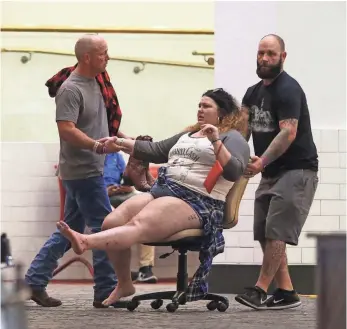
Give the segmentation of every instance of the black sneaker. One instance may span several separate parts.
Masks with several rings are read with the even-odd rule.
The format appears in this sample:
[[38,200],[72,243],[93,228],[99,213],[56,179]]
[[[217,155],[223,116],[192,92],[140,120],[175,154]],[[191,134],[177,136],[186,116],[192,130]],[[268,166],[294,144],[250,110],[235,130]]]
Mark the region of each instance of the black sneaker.
[[245,288],[245,293],[237,295],[235,298],[236,301],[246,306],[250,307],[254,309],[259,310],[267,309],[267,305],[268,297],[266,292],[262,289],[256,286],[252,287],[249,287]]
[[281,289],[276,289],[274,293],[268,300],[266,304],[267,304],[267,309],[280,310],[297,307],[301,305],[301,302],[299,297],[295,290],[291,291],[289,291]]
[[133,271],[131,271],[131,272],[131,278],[134,283],[138,278],[139,274],[139,272]]
[[139,269],[139,274],[137,280],[137,282],[150,283],[156,283],[158,282],[158,278],[153,274],[152,270],[152,266],[144,266]]

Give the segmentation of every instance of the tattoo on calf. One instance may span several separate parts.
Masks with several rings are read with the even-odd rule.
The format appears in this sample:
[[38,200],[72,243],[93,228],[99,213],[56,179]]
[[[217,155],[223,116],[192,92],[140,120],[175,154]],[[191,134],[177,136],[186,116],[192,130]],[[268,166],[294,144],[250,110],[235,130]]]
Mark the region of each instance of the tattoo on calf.
[[268,240],[266,244],[263,263],[262,270],[262,274],[268,277],[273,278],[275,275],[278,269],[285,254],[286,246],[285,242],[276,240]]

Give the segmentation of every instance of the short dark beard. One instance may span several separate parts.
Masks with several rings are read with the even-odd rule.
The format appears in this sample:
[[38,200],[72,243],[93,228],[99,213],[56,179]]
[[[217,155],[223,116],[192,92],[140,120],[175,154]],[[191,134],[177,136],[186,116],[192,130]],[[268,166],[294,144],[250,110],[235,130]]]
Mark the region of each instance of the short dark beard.
[[275,78],[281,73],[282,69],[282,59],[281,57],[279,61],[277,64],[266,66],[270,69],[266,72],[262,72],[261,69],[262,66],[257,62],[257,68],[256,72],[259,78],[262,79],[273,79]]

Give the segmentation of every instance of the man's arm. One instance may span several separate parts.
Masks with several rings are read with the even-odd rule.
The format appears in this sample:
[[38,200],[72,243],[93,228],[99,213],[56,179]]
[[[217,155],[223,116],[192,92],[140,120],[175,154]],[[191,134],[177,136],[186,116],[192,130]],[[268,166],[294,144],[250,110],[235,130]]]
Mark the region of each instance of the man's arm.
[[274,161],[286,152],[286,151],[295,139],[297,131],[298,121],[297,119],[291,118],[292,119],[287,119],[279,121],[280,131],[276,137],[273,140],[267,149],[261,157],[263,161],[264,167]]
[[74,146],[82,149],[86,149],[93,150],[94,145],[96,141],[92,139],[82,132],[82,131],[75,127],[75,123],[70,121],[59,121],[57,122],[59,134],[61,138],[62,139],[67,142]]
[[276,136],[261,157],[264,167],[268,165],[277,159],[286,152],[296,137],[298,125],[298,120],[300,116],[300,107],[301,103],[300,94],[296,89],[292,89],[287,91],[285,95],[283,95],[278,103],[279,112],[278,112],[280,132]]
[[[96,141],[89,137],[75,126],[77,122],[80,108],[81,101],[77,93],[69,89],[65,89],[60,93],[56,97],[56,119],[60,138],[74,146],[79,148],[93,150]],[[102,148],[101,144],[96,151],[101,152]]]

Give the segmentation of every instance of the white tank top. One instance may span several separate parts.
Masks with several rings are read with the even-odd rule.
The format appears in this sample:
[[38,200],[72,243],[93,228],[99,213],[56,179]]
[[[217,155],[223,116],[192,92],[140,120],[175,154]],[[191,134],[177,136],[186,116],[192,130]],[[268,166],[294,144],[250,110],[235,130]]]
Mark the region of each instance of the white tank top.
[[191,138],[189,132],[188,134],[182,135],[177,142],[171,149],[169,153],[167,166],[167,177],[172,180],[190,189],[202,194],[218,200],[225,201],[227,194],[233,185],[233,182],[228,181],[221,175],[210,194],[207,192],[203,184],[209,172],[213,166],[216,160],[214,149],[211,143],[206,137],[200,138]]

